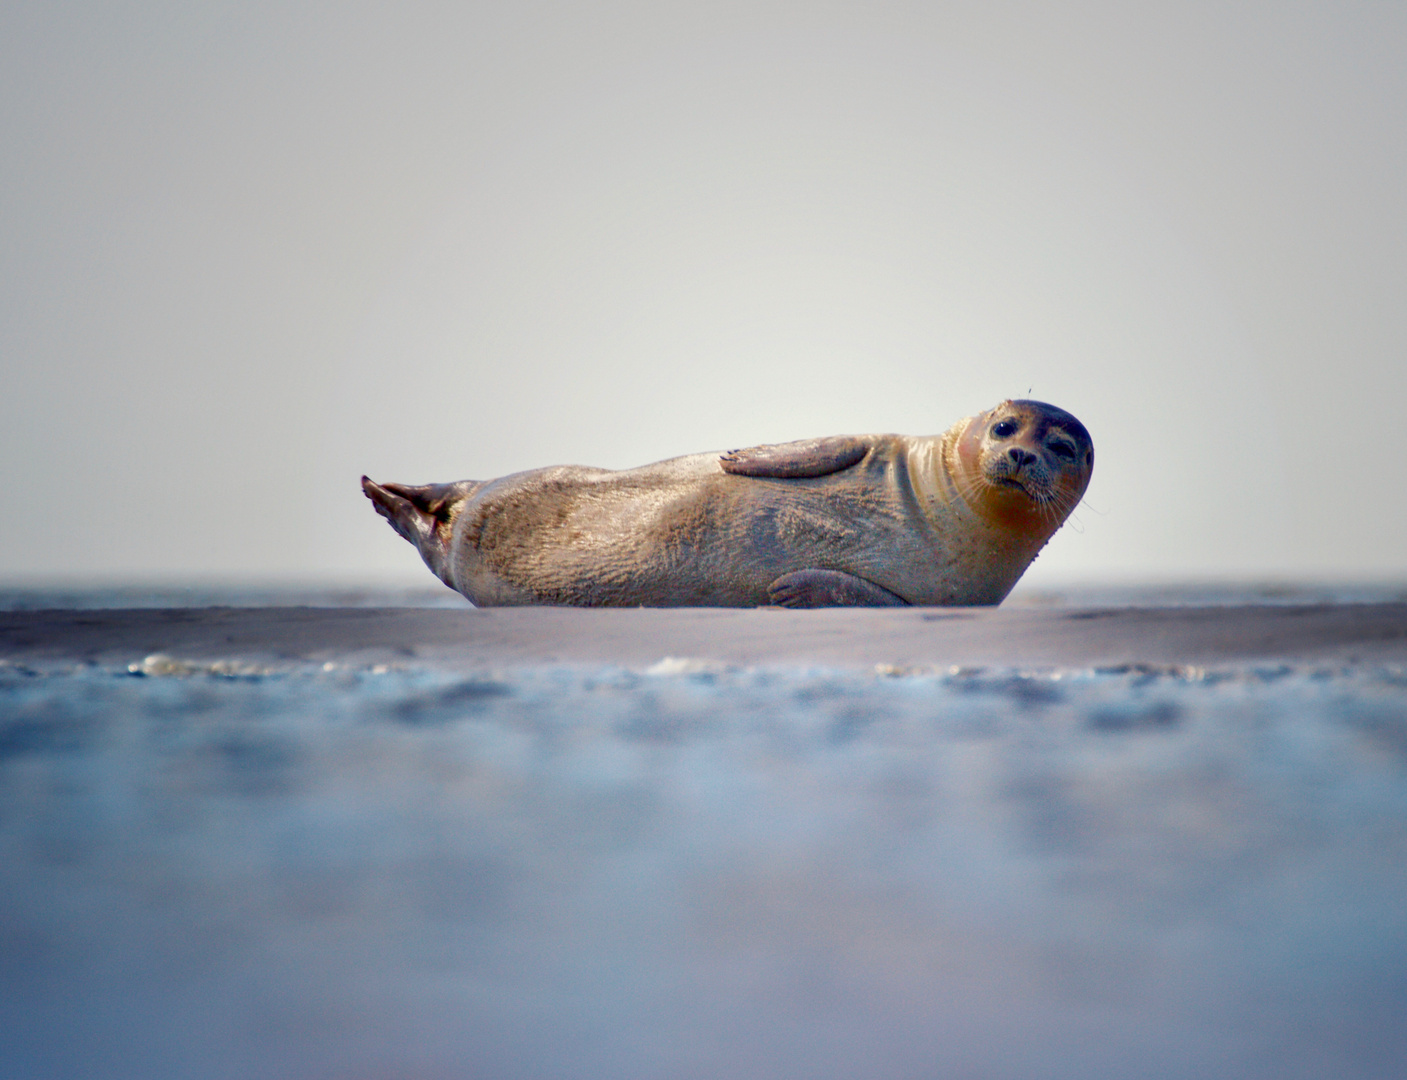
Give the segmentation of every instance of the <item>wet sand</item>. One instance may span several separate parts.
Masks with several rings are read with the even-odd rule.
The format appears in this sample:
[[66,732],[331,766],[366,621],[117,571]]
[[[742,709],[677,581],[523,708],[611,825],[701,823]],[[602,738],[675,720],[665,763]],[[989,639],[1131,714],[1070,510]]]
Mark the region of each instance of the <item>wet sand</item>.
[[1363,1080],[1403,1076],[1407,1037],[1407,606],[1402,603],[823,612],[232,608],[0,611],[0,1075],[220,1078],[859,1078]]
[[894,665],[1099,666],[1127,663],[1210,664],[1252,661],[1390,663],[1407,662],[1407,604],[1106,608],[1037,608],[791,611],[702,609],[677,610],[225,608],[150,610],[0,612],[0,655],[13,661],[50,660],[126,662],[157,652],[258,662],[299,661],[413,662],[450,668],[547,663],[649,664],[666,656],[705,658],[733,664]]

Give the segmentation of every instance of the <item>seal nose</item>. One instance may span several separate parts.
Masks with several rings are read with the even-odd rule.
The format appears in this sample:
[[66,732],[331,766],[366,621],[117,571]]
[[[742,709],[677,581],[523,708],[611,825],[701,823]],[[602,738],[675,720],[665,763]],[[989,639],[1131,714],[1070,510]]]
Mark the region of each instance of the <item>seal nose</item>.
[[1008,457],[1014,466],[1018,469],[1034,463],[1037,459],[1035,454],[1019,447],[1011,447],[1008,451]]

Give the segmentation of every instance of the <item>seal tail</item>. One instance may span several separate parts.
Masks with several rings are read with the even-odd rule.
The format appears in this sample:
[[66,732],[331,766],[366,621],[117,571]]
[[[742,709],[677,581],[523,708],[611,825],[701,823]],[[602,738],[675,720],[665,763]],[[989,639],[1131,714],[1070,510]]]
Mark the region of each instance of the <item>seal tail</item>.
[[448,584],[448,554],[452,537],[451,532],[452,517],[463,496],[465,484],[426,485],[416,486],[392,483],[380,484],[363,475],[361,482],[363,492],[372,502],[378,514],[385,518],[399,535],[416,547],[431,570]]

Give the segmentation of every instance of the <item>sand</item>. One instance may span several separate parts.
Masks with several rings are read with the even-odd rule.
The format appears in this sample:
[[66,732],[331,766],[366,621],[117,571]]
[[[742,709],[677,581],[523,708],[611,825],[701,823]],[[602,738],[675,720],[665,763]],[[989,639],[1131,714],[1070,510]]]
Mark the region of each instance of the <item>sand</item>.
[[237,608],[149,610],[0,612],[0,655],[19,662],[42,659],[121,663],[155,652],[257,661],[327,661],[410,662],[450,668],[550,663],[648,664],[666,656],[699,657],[737,664],[896,665],[1094,666],[1124,663],[1211,664],[1254,661],[1376,663],[1407,663],[1407,604],[1128,608],[841,610],[812,611],[697,609],[666,610]]
[[1403,1075],[1407,1051],[1407,606],[1401,603],[818,612],[234,608],[0,611],[0,1076],[372,1078],[377,1077],[1106,1078],[1385,1078]]

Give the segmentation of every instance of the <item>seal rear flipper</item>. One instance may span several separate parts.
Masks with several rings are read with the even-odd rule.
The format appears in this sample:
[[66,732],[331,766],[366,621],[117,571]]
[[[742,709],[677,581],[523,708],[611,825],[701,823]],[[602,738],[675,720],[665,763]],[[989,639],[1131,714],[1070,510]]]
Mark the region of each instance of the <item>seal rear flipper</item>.
[[846,572],[820,569],[806,569],[787,574],[775,580],[767,589],[773,605],[791,608],[810,608],[836,606],[909,606],[907,601],[898,595],[868,580]]
[[777,444],[770,444],[730,451],[720,456],[720,464],[725,472],[744,476],[779,478],[809,478],[822,476],[848,469],[863,459],[870,449],[869,440],[856,436],[831,436]]
[[364,476],[360,479],[362,488],[380,515],[386,518],[396,532],[418,549],[426,563],[442,580],[446,580],[446,557],[451,541],[451,517],[466,491],[476,489],[479,485],[472,483],[415,486],[391,483],[379,484]]

